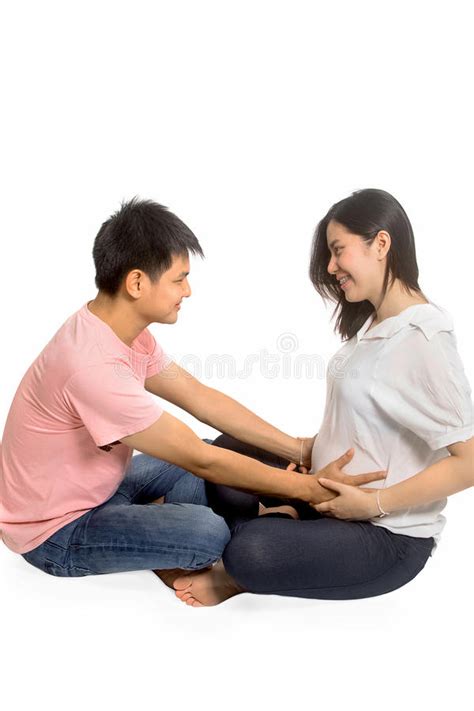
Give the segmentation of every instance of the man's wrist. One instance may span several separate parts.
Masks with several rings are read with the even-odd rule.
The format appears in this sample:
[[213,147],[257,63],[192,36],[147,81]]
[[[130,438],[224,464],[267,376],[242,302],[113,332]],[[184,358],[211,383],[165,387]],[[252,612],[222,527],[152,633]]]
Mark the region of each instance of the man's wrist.
[[294,497],[299,499],[307,503],[320,503],[314,500],[318,497],[316,497],[314,484],[316,480],[313,481],[314,477],[311,475],[307,475],[295,473],[295,481],[296,487]]
[[288,435],[285,444],[280,449],[278,453],[281,457],[289,462],[292,462],[298,465],[300,464],[300,457],[302,454],[302,439],[304,438],[294,437]]
[[314,437],[292,437],[288,435],[288,438],[283,446],[279,449],[278,454],[283,458],[298,465],[308,465],[311,459],[311,455]]
[[331,492],[320,484],[318,480],[318,473],[314,474],[302,474],[296,475],[299,477],[297,481],[299,482],[296,497],[308,503],[315,504],[319,504],[329,500],[335,497],[334,492]]

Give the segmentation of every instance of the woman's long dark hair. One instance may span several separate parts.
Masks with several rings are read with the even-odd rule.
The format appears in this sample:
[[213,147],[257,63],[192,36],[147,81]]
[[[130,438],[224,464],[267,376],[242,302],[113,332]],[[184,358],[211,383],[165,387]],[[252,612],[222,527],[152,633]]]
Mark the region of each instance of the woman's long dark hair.
[[328,273],[327,269],[331,257],[327,242],[327,227],[330,220],[334,220],[352,233],[359,235],[367,244],[371,244],[380,230],[388,231],[391,238],[391,246],[387,256],[387,264],[383,286],[383,296],[395,279],[399,279],[408,291],[421,292],[418,282],[418,270],[413,230],[407,215],[400,203],[390,193],[377,189],[364,189],[356,192],[333,205],[317,226],[313,239],[310,266],[310,278],[315,288],[323,299],[335,301],[336,305],[333,316],[337,314],[335,328],[345,340],[352,338],[374,311],[373,305],[367,300],[360,302],[347,302],[343,291],[334,276]]

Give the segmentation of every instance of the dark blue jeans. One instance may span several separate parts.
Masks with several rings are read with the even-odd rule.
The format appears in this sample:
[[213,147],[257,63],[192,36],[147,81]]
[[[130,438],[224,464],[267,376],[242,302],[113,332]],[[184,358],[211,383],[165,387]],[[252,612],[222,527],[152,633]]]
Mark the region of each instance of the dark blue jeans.
[[[144,454],[139,454],[132,457],[129,467],[118,490],[109,500],[61,528],[37,548],[22,555],[30,564],[52,575],[70,577],[138,570],[179,568],[195,570],[207,567],[221,558],[224,547],[230,539],[230,533],[225,521],[208,507],[204,481],[179,467]],[[159,505],[151,502],[165,495],[165,503]]]
[[[214,511],[225,518],[231,530],[232,537],[224,552],[223,559],[225,568],[241,587],[249,592],[324,599],[354,599],[381,595],[401,587],[414,578],[423,568],[431,553],[434,542],[433,538],[418,538],[397,534],[367,521],[345,521],[323,516],[304,503],[253,495],[220,485],[214,485],[207,482],[208,500]],[[223,434],[213,444],[257,459],[269,465],[285,468],[288,463],[276,456],[238,441]],[[297,508],[301,520],[296,520],[280,515],[257,516],[259,498],[265,505],[275,506],[288,502]]]

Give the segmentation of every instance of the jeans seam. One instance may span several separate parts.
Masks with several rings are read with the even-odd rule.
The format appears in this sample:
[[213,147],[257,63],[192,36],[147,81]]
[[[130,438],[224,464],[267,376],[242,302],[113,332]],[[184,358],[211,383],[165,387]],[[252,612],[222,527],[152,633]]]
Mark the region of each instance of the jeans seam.
[[173,465],[168,463],[167,466],[162,469],[159,474],[158,474],[141,486],[130,499],[131,504],[134,504],[135,499],[138,498],[141,493],[145,488],[151,484],[157,479],[161,477],[166,470],[177,465]]
[[83,568],[82,566],[70,565],[72,566],[65,566],[55,561],[51,560],[45,557],[43,561],[45,565],[48,564],[55,566],[60,569],[66,571],[73,569],[84,571],[88,571],[91,569],[87,568]]
[[43,543],[58,549],[64,552],[68,550],[68,546],[62,546],[59,544],[48,539],[47,540],[43,542]]
[[139,553],[173,552],[178,552],[204,554],[209,554],[208,550],[192,547],[187,548],[182,546],[169,546],[145,547],[121,545],[101,544],[73,544],[68,548],[72,551],[76,551],[80,549],[97,550],[117,551]]
[[194,505],[197,498],[197,494],[199,485],[199,480],[197,477],[194,486],[195,486],[194,491],[192,496],[192,500],[190,503]]

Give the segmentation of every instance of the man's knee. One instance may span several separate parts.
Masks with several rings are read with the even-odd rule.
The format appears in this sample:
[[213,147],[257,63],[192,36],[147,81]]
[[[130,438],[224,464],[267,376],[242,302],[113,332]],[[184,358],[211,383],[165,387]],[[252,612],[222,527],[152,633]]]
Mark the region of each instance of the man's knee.
[[192,505],[191,537],[196,549],[197,553],[201,552],[213,560],[209,562],[215,562],[220,559],[227,544],[229,543],[231,536],[229,529],[224,519],[220,516],[214,513],[209,507],[197,505]]

